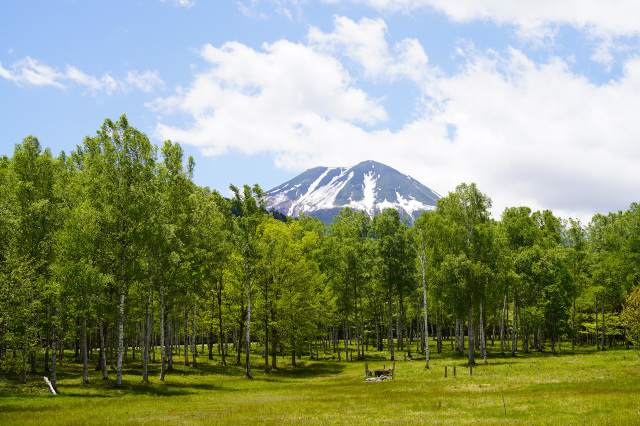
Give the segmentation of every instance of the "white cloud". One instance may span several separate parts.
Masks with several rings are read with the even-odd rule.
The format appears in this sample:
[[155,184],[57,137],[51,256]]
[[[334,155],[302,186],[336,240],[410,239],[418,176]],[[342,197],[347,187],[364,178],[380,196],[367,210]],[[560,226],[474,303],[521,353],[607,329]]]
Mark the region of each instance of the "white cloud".
[[128,85],[133,88],[137,88],[147,93],[152,92],[156,86],[163,87],[165,82],[159,77],[158,72],[153,72],[148,70],[140,74],[138,71],[129,71],[125,80]]
[[[512,49],[506,53],[467,51],[458,52],[467,62],[457,74],[447,76],[431,68],[420,42],[408,38],[389,50],[385,40],[387,28],[380,20],[351,21],[337,17],[334,33],[326,34],[312,28],[308,45],[279,41],[257,51],[234,41],[219,48],[208,45],[201,50],[202,57],[211,64],[211,70],[196,75],[192,84],[167,98],[158,99],[150,106],[164,113],[184,112],[194,119],[190,127],[177,127],[161,124],[156,128],[157,137],[197,146],[207,155],[219,155],[231,150],[274,154],[277,166],[299,171],[315,166],[344,166],[368,159],[378,160],[409,174],[444,195],[461,182],[474,182],[494,200],[494,213],[499,215],[506,206],[527,205],[535,209],[550,209],[564,217],[571,216],[587,221],[593,213],[627,208],[640,184],[637,166],[640,162],[640,146],[636,141],[640,126],[635,114],[640,108],[640,58],[628,59],[620,80],[599,86],[574,71],[559,57],[538,65],[520,51]],[[362,124],[383,124],[387,114],[381,104],[355,85],[360,81],[343,68],[337,57],[346,57],[364,67],[362,79],[392,86],[394,79],[405,78],[417,82],[428,106],[399,131],[371,130]],[[455,139],[449,139],[454,127]]]
[[195,0],[159,0],[164,3],[169,3],[177,7],[183,7],[190,8],[195,5]]
[[99,79],[94,76],[89,75],[72,66],[67,66],[65,76],[67,79],[71,80],[80,85],[85,86],[89,89],[95,91],[108,90],[106,91],[110,93],[113,88],[108,76],[106,75]]
[[386,40],[387,27],[383,19],[371,19],[363,18],[357,23],[346,17],[336,16],[334,20],[335,27],[332,33],[327,34],[314,27],[309,32],[308,37],[310,46],[317,50],[333,54],[341,54],[346,56],[363,67],[365,74],[369,77],[377,78],[388,71],[391,60],[388,44]]
[[303,9],[302,7],[306,0],[243,0],[235,2],[241,12],[247,17],[261,19],[268,19],[269,15],[259,10],[261,3],[267,3],[272,6],[277,14],[285,17],[290,20],[294,20],[294,13],[299,19],[303,13]]
[[491,21],[498,25],[515,25],[515,34],[537,47],[554,44],[559,27],[567,25],[583,32],[588,38],[598,40],[593,52],[591,59],[603,65],[605,70],[609,72],[614,61],[613,52],[626,51],[630,49],[627,38],[632,37],[637,39],[640,35],[640,27],[636,18],[640,15],[640,2],[633,0],[616,0],[607,2],[598,0],[422,0],[324,0],[325,3],[349,3],[362,4],[386,13],[404,13],[408,14],[421,10],[437,10],[455,22],[466,23],[474,21]]
[[49,85],[61,88],[65,87],[58,81],[65,76],[55,69],[27,56],[17,61],[11,66],[11,70],[4,69],[0,62],[0,76],[19,85],[24,84],[38,86],[45,86]]
[[384,81],[392,81],[402,78],[406,78],[422,86],[429,83],[437,72],[437,68],[428,66],[428,58],[423,48],[416,39],[405,39],[397,43],[391,50],[386,39],[388,31],[386,24],[382,19],[374,19],[362,18],[358,23],[346,17],[336,16],[334,20],[334,29],[332,33],[324,33],[317,28],[313,27],[309,30],[308,37],[310,47],[317,51],[340,57],[344,56],[362,67],[365,78]]
[[[447,0],[346,0],[353,3],[364,4],[378,10],[389,12],[408,12],[425,8],[432,8],[440,11],[453,20],[459,22],[467,22],[477,20],[491,20],[499,24],[512,24],[527,29],[545,27],[549,25],[570,25],[579,29],[593,28],[598,32],[603,32],[615,35],[637,35],[640,31],[636,17],[640,15],[640,3],[635,0],[618,0],[607,2],[596,0],[461,0],[454,1]],[[345,0],[323,0],[328,3],[339,3]]]
[[[618,82],[600,86],[595,85],[582,76],[572,73],[565,62],[555,59],[546,64],[537,65],[517,50],[512,50],[507,57],[481,56],[473,58],[461,74],[438,81],[446,102],[438,115],[423,119],[428,122],[447,122],[456,125],[457,135],[453,143],[439,148],[449,155],[444,165],[455,168],[459,180],[479,180],[480,187],[494,198],[496,212],[516,203],[528,204],[535,208],[549,208],[562,214],[579,216],[583,219],[596,211],[608,211],[623,208],[631,202],[640,181],[640,176],[634,171],[640,159],[640,152],[634,137],[640,130],[640,124],[633,116],[633,111],[640,107],[640,60],[628,61],[624,77]],[[447,188],[452,188],[456,177],[442,170],[449,178]]]
[[67,82],[71,82],[92,92],[104,92],[110,95],[116,91],[127,92],[133,89],[137,89],[150,93],[156,86],[163,87],[164,83],[157,72],[147,71],[141,73],[137,71],[129,71],[125,80],[118,80],[106,73],[100,78],[85,73],[75,66],[67,65],[64,72],[60,71],[28,56],[13,63],[9,69],[4,68],[0,62],[0,77],[12,81],[19,86],[25,85],[30,86],[51,86],[65,90],[68,86]]
[[373,124],[386,119],[386,112],[377,101],[353,86],[351,78],[337,59],[325,54],[319,53],[306,46],[278,40],[258,51],[236,42],[225,43],[220,49],[207,44],[201,51],[201,56],[213,66],[210,71],[197,75],[191,86],[171,97],[157,100],[150,106],[158,110],[168,112],[180,110],[191,115],[195,122],[188,131],[163,125],[158,126],[157,132],[162,139],[172,139],[198,146],[210,154],[221,154],[231,147],[247,153],[270,151],[303,153],[314,150],[324,140],[317,137],[325,127],[352,127],[356,124]]

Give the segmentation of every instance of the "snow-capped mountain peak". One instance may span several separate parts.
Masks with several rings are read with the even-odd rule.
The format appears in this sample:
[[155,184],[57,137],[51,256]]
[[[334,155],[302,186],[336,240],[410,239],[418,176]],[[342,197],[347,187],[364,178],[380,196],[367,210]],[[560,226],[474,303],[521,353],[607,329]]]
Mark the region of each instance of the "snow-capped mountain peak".
[[346,207],[365,212],[371,217],[387,208],[395,208],[412,222],[421,212],[435,209],[440,195],[409,176],[383,164],[372,161],[366,161],[350,168],[338,167],[334,168],[318,167],[310,169],[291,180],[266,192],[269,201],[266,209],[273,209],[289,216],[297,217],[301,213],[316,217],[329,224],[340,210]]

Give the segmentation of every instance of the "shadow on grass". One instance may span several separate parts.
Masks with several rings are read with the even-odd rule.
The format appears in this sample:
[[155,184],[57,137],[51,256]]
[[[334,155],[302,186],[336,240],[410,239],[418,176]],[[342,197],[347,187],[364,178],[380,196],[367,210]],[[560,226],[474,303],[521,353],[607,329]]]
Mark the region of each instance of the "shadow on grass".
[[340,374],[345,370],[346,366],[342,364],[330,362],[310,362],[298,361],[298,365],[296,366],[287,365],[278,367],[278,369],[260,378],[267,381],[277,379],[308,379],[332,376]]
[[[127,394],[143,395],[148,396],[181,396],[205,392],[210,392],[224,390],[227,392],[233,391],[233,389],[224,388],[210,383],[204,383],[156,382],[148,383],[123,380],[122,385],[116,386],[114,380],[104,380],[101,382],[96,382],[88,384],[66,384],[62,390],[61,396],[71,397],[94,398],[107,398],[120,397]],[[85,393],[89,389],[96,393]]]

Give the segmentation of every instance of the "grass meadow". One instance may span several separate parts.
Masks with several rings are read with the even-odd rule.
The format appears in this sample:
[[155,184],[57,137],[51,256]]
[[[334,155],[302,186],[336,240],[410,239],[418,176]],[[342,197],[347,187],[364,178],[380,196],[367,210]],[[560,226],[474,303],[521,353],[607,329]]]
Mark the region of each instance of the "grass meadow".
[[[81,383],[81,364],[68,357],[59,371],[58,384],[60,395],[51,395],[40,374],[28,374],[26,385],[20,383],[20,376],[0,373],[0,425],[93,424],[284,424],[299,423],[322,424],[458,424],[470,423],[583,424],[640,424],[640,358],[637,351],[612,348],[603,352],[590,348],[577,348],[575,352],[564,350],[555,358],[549,351],[500,357],[498,345],[489,347],[489,365],[478,364],[471,375],[465,357],[456,355],[446,341],[442,355],[435,353],[435,342],[431,342],[431,369],[425,370],[423,356],[410,361],[396,360],[394,380],[369,383],[364,381],[364,361],[346,362],[329,353],[315,361],[304,356],[294,368],[289,357],[278,358],[278,370],[267,374],[257,352],[252,362],[253,379],[243,378],[244,365],[235,365],[235,356],[227,358],[232,362],[226,366],[219,365],[219,356],[210,361],[206,350],[200,353],[197,367],[183,365],[183,357],[174,356],[174,370],[168,373],[164,382],[159,381],[159,364],[150,364],[150,383],[142,383],[139,357],[124,366],[122,387],[115,387],[115,371],[110,371],[109,380],[102,380],[101,373],[90,368],[89,384]],[[367,361],[370,370],[392,365],[386,352],[367,352]],[[94,350],[92,368],[97,362],[97,354]]]

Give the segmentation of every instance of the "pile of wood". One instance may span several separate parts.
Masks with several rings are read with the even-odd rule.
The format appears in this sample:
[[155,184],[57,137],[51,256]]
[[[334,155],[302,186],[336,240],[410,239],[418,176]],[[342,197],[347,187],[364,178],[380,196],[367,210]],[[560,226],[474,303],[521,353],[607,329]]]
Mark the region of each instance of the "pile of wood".
[[393,378],[395,373],[395,362],[391,369],[387,369],[384,365],[382,369],[370,370],[368,368],[368,363],[365,363],[365,374],[366,378],[365,380],[369,382],[385,380]]
[[367,382],[375,382],[387,380],[391,379],[391,377],[384,375],[380,375],[382,376],[373,377],[369,377],[364,380]]

